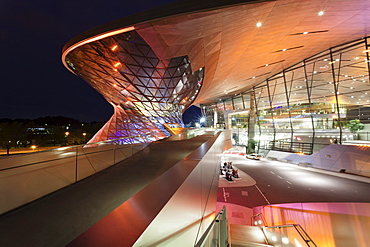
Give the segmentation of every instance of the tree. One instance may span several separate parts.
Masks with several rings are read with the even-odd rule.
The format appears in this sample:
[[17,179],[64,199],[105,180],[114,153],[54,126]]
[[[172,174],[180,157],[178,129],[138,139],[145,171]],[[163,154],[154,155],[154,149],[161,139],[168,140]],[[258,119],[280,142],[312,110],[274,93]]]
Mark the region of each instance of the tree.
[[364,124],[360,123],[360,120],[358,119],[354,119],[356,120],[350,120],[347,124],[347,126],[351,132],[351,133],[355,133],[360,130],[363,130],[364,128]]
[[354,119],[356,120],[350,120],[347,124],[347,126],[351,132],[352,133],[356,134],[354,135],[354,139],[358,139],[358,137],[356,133],[357,131],[365,129],[364,128],[364,124],[360,123],[360,120],[358,119]]
[[254,139],[249,139],[248,142],[248,146],[247,151],[249,154],[254,153],[255,153],[255,147],[257,143]]

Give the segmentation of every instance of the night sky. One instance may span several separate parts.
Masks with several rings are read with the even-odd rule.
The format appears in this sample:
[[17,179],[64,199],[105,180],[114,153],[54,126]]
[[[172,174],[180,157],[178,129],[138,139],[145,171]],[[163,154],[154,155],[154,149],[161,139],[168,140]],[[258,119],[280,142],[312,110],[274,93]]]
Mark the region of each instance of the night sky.
[[97,121],[106,122],[113,113],[113,108],[106,102],[102,96],[98,93],[83,80],[69,72],[61,63],[61,49],[70,39],[91,28],[119,18],[174,1],[168,0],[137,0],[133,1],[121,0],[58,0],[54,1],[46,0],[0,0],[0,47],[1,51],[0,96],[0,118],[25,118],[32,119],[47,116],[65,116],[88,122]]

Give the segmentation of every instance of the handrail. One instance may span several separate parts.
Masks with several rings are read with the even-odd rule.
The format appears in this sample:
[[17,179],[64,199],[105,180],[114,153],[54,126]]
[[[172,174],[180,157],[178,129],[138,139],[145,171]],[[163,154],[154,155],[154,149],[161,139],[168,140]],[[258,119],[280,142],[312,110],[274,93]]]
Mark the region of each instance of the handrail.
[[[59,151],[62,149],[76,149],[87,146],[94,145],[108,144],[112,143],[117,144],[113,142],[118,141],[137,137],[141,137],[144,135],[138,135],[136,136],[132,136],[114,139],[92,143],[78,145],[68,146],[60,148],[50,149],[45,151],[41,151],[37,153],[30,153],[33,154],[37,154],[51,152],[55,151]],[[50,159],[32,163],[11,167],[4,168],[0,169],[0,173],[2,171],[25,167],[54,161],[59,160],[63,160],[71,158],[73,157],[71,157],[67,157],[63,158],[59,157],[55,159]],[[105,150],[100,150],[102,151],[97,151],[89,153],[90,154],[95,154],[107,151]],[[86,155],[85,153],[81,154],[76,154],[74,157],[76,157]],[[147,135],[151,134],[151,132],[148,132],[144,134]]]
[[[253,215],[251,218],[251,225],[257,225],[259,224],[260,226],[263,221],[263,225],[266,226],[267,226],[267,223],[265,218],[263,214],[261,213],[260,213]],[[253,219],[257,217],[261,217],[262,218],[262,222],[254,222]]]
[[312,243],[314,247],[318,247],[317,246],[311,238],[300,224],[294,224],[294,226],[297,231],[305,242],[306,242],[307,246],[310,246],[309,242],[310,243]]
[[271,228],[269,229],[276,228],[280,229],[283,228],[287,228],[292,227],[296,230],[308,247],[314,246],[312,247],[318,247],[308,234],[303,228],[300,224],[288,224],[286,225],[282,225],[270,226],[264,228]]
[[205,245],[206,241],[210,234],[212,230],[214,230],[216,223],[220,223],[220,229],[216,229],[218,230],[217,235],[218,242],[216,245],[212,245],[212,246],[216,246],[225,247],[229,245],[227,221],[226,216],[226,208],[227,207],[223,206],[214,219],[203,234],[201,238],[199,240],[194,246],[195,247],[202,247]]
[[[26,155],[17,155],[10,158],[0,159],[0,186],[5,186],[21,184],[23,186],[16,186],[11,190],[2,190],[0,194],[4,198],[11,197],[13,200],[6,200],[0,204],[0,214],[1,214],[30,202],[55,191],[79,181],[110,167],[139,152],[149,145],[151,141],[158,140],[154,133],[150,132],[145,135],[132,136],[108,140],[100,142],[58,148]],[[199,134],[194,133],[181,137],[181,139],[189,139]],[[133,138],[138,141],[144,142],[127,145],[132,142],[126,138]],[[24,185],[34,189],[34,194],[24,189]],[[18,195],[12,198],[12,194]]]
[[[257,213],[251,217],[251,225],[259,226],[262,228],[265,240],[268,243],[267,235],[265,231],[265,229],[272,229],[277,228],[279,229],[284,228],[288,228],[293,227],[298,233],[302,239],[306,244],[309,247],[317,247],[317,246],[308,234],[303,228],[300,224],[292,224],[280,225],[268,226],[265,218],[263,214],[264,213]],[[254,221],[255,218],[259,217],[263,220],[261,221]]]

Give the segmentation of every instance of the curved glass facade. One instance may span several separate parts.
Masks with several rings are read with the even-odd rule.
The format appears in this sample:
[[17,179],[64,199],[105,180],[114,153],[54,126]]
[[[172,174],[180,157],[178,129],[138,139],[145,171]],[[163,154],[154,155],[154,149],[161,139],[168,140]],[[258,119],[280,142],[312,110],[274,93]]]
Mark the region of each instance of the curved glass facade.
[[[215,103],[201,106],[209,123],[217,127],[224,127],[233,129],[233,138],[236,144],[243,145],[248,145],[248,140],[257,142],[256,147],[259,151],[268,150],[277,150],[299,152],[309,154],[331,143],[344,143],[354,139],[363,140],[369,140],[367,132],[370,121],[370,86],[369,82],[370,74],[369,64],[370,38],[368,37],[331,48],[304,60],[291,67],[286,69],[254,86],[247,91],[229,98],[223,98]],[[364,130],[352,133],[348,127],[348,121],[357,119],[366,126]]]
[[140,35],[135,31],[130,31],[85,44],[74,49],[66,56],[66,62],[71,70],[86,81],[95,89],[102,94],[107,101],[114,106],[114,114],[101,130],[89,141],[90,143],[132,136],[133,138],[123,139],[128,143],[147,142],[146,135],[149,131],[153,137],[151,141],[159,139],[170,135],[168,125],[182,126],[181,114],[192,103],[199,91],[203,82],[204,72],[203,68],[193,72],[187,55],[168,59],[160,59]]

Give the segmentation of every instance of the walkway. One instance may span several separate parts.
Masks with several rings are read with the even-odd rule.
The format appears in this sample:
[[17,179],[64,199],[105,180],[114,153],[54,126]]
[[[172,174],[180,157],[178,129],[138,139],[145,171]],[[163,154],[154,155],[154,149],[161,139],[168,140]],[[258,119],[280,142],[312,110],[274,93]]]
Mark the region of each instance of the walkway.
[[1,246],[65,246],[101,219],[165,172],[171,167],[191,153],[207,141],[214,137],[213,131],[206,134],[187,140],[164,140],[153,143],[135,155],[114,166],[77,183],[34,202],[4,215],[0,216],[0,240]]

